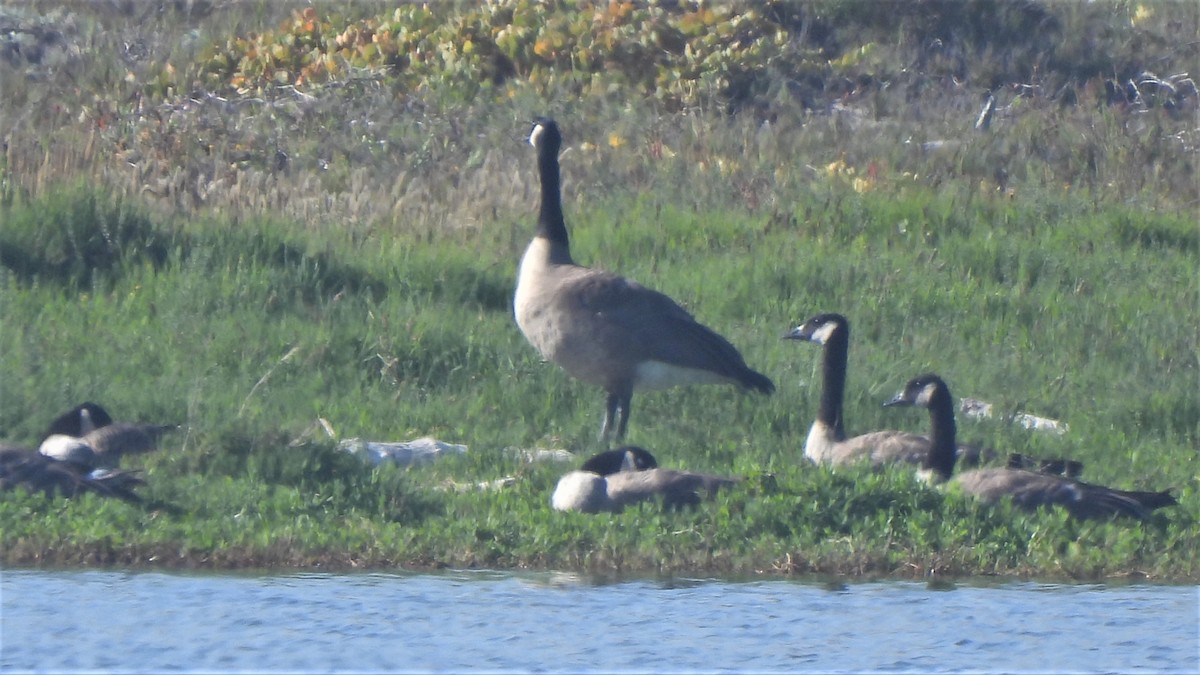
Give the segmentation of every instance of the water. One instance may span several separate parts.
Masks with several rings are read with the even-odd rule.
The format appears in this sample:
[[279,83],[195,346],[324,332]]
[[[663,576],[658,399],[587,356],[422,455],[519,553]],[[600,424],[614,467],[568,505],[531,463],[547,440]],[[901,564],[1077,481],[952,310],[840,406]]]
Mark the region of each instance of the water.
[[1200,594],[1195,586],[1002,584],[987,586],[961,584],[943,589],[906,581],[835,584],[785,581],[641,580],[597,585],[575,575],[485,573],[234,576],[149,573],[4,571],[0,578],[0,670],[160,672],[181,671],[535,671],[546,672],[615,671],[817,671],[1200,672]]

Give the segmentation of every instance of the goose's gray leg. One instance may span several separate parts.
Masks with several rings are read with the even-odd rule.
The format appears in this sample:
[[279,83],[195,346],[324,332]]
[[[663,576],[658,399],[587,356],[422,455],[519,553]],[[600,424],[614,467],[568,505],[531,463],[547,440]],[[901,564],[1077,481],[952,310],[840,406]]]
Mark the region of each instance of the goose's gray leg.
[[614,417],[615,419],[618,403],[617,395],[609,393],[606,399],[606,409],[600,434],[600,441],[607,441],[614,426]]
[[612,440],[619,442],[623,440],[626,434],[629,418],[632,394],[632,390],[608,393],[606,404],[606,413],[601,433],[601,440],[608,440],[612,435]]
[[621,442],[625,438],[631,410],[632,390],[621,395],[619,406],[620,420],[617,430],[616,441]]

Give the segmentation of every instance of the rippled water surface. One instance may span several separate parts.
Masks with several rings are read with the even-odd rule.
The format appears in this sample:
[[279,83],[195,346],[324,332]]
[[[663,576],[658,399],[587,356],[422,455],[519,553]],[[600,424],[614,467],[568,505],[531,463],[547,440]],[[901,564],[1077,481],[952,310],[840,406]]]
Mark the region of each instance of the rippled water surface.
[[574,575],[489,573],[233,576],[148,573],[5,571],[0,576],[0,669],[7,671],[105,670],[110,671],[541,671],[879,671],[1198,672],[1200,666],[1200,590],[1193,586],[1004,584],[987,586],[962,584],[943,589],[907,582],[831,584],[786,581],[646,580],[596,585]]

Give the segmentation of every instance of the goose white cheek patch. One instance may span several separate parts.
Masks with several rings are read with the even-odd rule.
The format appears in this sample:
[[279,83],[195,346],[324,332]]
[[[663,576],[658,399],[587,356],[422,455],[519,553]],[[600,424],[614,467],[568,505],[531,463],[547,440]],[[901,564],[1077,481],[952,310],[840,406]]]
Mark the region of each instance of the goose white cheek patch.
[[820,345],[825,345],[829,340],[836,327],[836,323],[828,322],[812,333],[811,341]]
[[530,134],[529,141],[530,145],[536,147],[541,137],[545,130],[545,127],[541,124],[535,124],[532,129]]

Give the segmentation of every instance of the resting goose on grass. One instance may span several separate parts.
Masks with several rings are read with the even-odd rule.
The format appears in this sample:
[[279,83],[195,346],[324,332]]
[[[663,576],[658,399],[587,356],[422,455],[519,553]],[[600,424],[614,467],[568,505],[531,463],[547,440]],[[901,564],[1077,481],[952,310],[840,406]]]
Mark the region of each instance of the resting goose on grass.
[[941,378],[933,373],[912,378],[900,393],[886,403],[884,407],[909,406],[926,408],[930,413],[932,448],[923,465],[922,474],[933,481],[954,483],[964,491],[987,503],[993,503],[1006,497],[1019,507],[1029,510],[1050,506],[1063,506],[1074,518],[1105,518],[1122,515],[1146,520],[1154,509],[1177,504],[1176,499],[1167,492],[1139,491],[1125,491],[1087,483],[1067,477],[1014,468],[983,468],[957,474],[953,472],[956,459],[954,407],[949,388]]
[[892,430],[876,431],[847,438],[843,415],[843,407],[847,370],[850,329],[848,320],[840,314],[824,313],[812,317],[785,334],[784,339],[812,342],[822,347],[822,386],[817,417],[811,427],[804,446],[805,455],[813,462],[841,465],[868,460],[876,465],[897,462],[921,463],[930,448],[929,438],[916,434]]
[[[850,327],[847,317],[836,313],[823,313],[811,317],[784,335],[784,339],[810,342],[822,346],[822,384],[818,414],[805,441],[804,453],[814,463],[826,463],[837,466],[866,461],[878,466],[896,463],[922,464],[932,444],[927,436],[896,430],[881,430],[847,438],[843,408],[848,366]],[[1041,460],[1020,455],[1009,457],[1009,464],[1014,468],[1029,468],[1054,473],[1075,472],[1067,474],[1073,477],[1082,469],[1082,463],[1064,460]],[[957,444],[958,459],[963,466],[974,467],[997,458],[995,451],[975,445]]]
[[619,512],[627,505],[661,497],[665,509],[699,505],[704,496],[712,497],[720,488],[736,484],[741,479],[659,468],[657,462],[649,452],[634,445],[601,453],[585,462],[583,469],[569,472],[559,480],[551,500],[552,508],[561,511],[576,511],[586,513]]
[[6,447],[0,449],[0,491],[21,488],[33,493],[40,492],[49,497],[59,496],[70,497],[89,492],[120,499],[132,503],[141,503],[142,499],[132,489],[144,482],[131,472],[96,467],[94,454],[89,447],[81,443],[70,445],[63,443],[57,446],[62,458],[56,458],[33,449]]
[[100,405],[87,401],[58,416],[49,425],[39,450],[44,454],[55,456],[66,452],[73,442],[82,442],[95,453],[94,466],[113,468],[118,466],[122,456],[145,453],[157,449],[159,440],[165,433],[177,429],[179,425],[138,424],[115,422],[109,413]]

